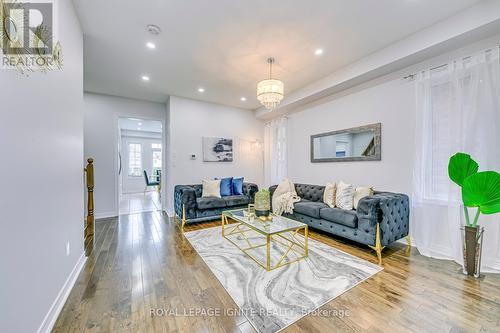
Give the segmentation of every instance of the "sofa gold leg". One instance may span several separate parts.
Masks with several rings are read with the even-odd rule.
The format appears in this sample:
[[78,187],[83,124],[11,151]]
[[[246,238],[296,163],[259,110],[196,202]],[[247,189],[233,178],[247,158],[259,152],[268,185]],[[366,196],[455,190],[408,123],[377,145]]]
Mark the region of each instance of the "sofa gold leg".
[[378,259],[378,264],[381,265],[382,265],[382,251],[385,247],[381,245],[380,226],[377,222],[376,231],[376,235],[375,246],[369,246],[376,252]]
[[382,265],[382,249],[377,249],[376,252],[378,259],[378,264],[381,265]]
[[412,244],[411,235],[410,237],[409,235],[405,237],[407,244],[407,246],[405,252],[406,254],[410,254],[411,252],[411,248]]
[[186,222],[186,216],[185,205],[183,205],[182,212],[181,229],[181,233],[184,233],[184,226]]

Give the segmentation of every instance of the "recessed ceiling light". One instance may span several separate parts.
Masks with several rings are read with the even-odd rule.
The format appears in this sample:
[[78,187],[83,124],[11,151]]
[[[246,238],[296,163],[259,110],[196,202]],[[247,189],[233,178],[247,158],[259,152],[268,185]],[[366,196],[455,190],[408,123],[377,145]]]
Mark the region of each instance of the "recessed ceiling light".
[[150,77],[145,75],[143,75],[142,78],[143,81],[150,81]]
[[246,101],[246,97],[241,97],[240,100],[242,101]]
[[139,122],[138,125],[141,126],[142,126],[142,122]]
[[323,54],[323,49],[316,49],[314,53],[316,54],[314,55],[319,55]]
[[146,45],[149,49],[155,49],[156,47],[156,45],[155,44],[151,42],[147,42]]
[[205,89],[201,87],[199,89],[198,87],[198,92],[202,93],[205,92]]
[[141,130],[140,126],[139,128],[138,126],[137,130]]

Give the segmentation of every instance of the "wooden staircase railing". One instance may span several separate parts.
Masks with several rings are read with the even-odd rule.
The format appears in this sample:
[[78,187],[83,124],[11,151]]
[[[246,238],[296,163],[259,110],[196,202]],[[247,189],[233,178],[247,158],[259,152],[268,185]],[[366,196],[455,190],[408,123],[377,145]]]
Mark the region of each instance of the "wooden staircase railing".
[[94,236],[94,198],[93,194],[94,186],[94,167],[92,158],[87,158],[87,165],[85,169],[86,178],[87,194],[87,214],[85,226],[84,231],[84,241],[86,254],[88,257],[93,247],[88,245],[93,244]]

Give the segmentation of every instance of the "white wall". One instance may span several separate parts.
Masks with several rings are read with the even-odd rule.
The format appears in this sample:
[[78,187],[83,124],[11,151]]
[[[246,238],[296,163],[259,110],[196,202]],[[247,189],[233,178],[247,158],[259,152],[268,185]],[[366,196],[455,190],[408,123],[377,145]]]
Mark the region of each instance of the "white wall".
[[[413,82],[398,78],[357,91],[352,90],[345,95],[308,108],[302,112],[294,113],[288,116],[289,137],[288,142],[288,173],[291,180],[295,182],[318,184],[324,184],[328,181],[337,181],[341,180],[359,185],[372,185],[381,190],[399,191],[407,193],[411,190],[412,168],[414,145],[414,128],[415,108]],[[382,122],[382,161],[359,162],[311,163],[310,158],[310,135],[338,130],[370,124]]]
[[[51,315],[57,315],[57,307],[65,299],[57,297],[74,269],[84,262],[83,251],[83,224],[84,220],[83,185],[83,45],[82,32],[71,1],[58,1],[58,11],[55,16],[58,21],[59,35],[64,57],[64,69],[46,73],[33,73],[26,77],[13,70],[0,70],[0,98],[2,102],[0,109],[0,152],[2,159],[0,166],[0,186],[2,190],[0,198],[2,240],[0,244],[0,327],[3,332],[33,332],[50,328]],[[66,243],[70,242],[70,255],[66,255]],[[47,320],[43,320],[54,303],[55,305]]]
[[[128,143],[136,143],[141,144],[142,169],[148,171],[148,176],[152,176],[153,164],[153,152],[152,145],[153,143],[162,144],[162,138],[161,133],[154,133],[151,138],[147,131],[142,134],[138,131],[131,135],[127,132],[128,135],[122,135],[122,164],[123,168],[121,176],[122,178],[122,193],[134,193],[143,192],[145,189],[145,180],[142,171],[140,177],[129,176],[129,158]],[[155,191],[155,188],[149,186],[148,191]],[[150,181],[154,181],[155,179],[150,177]]]
[[[264,128],[263,123],[254,117],[253,112],[236,108],[171,96],[168,103],[169,116],[167,132],[169,132],[167,152],[167,212],[173,215],[173,189],[176,184],[199,184],[204,179],[212,179],[216,177],[235,176],[244,176],[246,181],[256,183],[260,186],[263,182],[263,153],[260,148],[257,152],[249,147],[251,140],[263,141]],[[202,149],[202,136],[233,138],[234,162],[203,162]],[[196,154],[196,160],[189,159],[192,153]]]
[[89,93],[84,93],[84,147],[85,157],[93,157],[95,168],[95,213],[96,217],[114,216],[118,215],[117,194],[118,168],[117,154],[118,131],[118,117],[129,117],[162,121],[164,129],[165,127],[166,110],[165,104],[148,102],[112,96]]

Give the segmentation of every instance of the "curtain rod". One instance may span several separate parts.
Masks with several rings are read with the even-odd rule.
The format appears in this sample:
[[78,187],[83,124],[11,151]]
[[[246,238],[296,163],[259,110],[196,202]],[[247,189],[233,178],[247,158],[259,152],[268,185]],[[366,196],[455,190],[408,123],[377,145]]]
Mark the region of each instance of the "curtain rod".
[[[430,68],[429,71],[437,70],[438,69],[448,66],[448,63],[444,63],[446,64],[443,64]],[[410,74],[404,77],[403,76],[403,80],[409,79],[413,79],[418,73],[419,72],[411,74]],[[492,47],[478,52],[488,52],[493,50],[493,47]],[[472,58],[472,55],[471,55],[461,58],[461,60],[464,60]],[[500,48],[500,45],[495,46],[499,48]],[[423,69],[422,71],[424,71]]]

